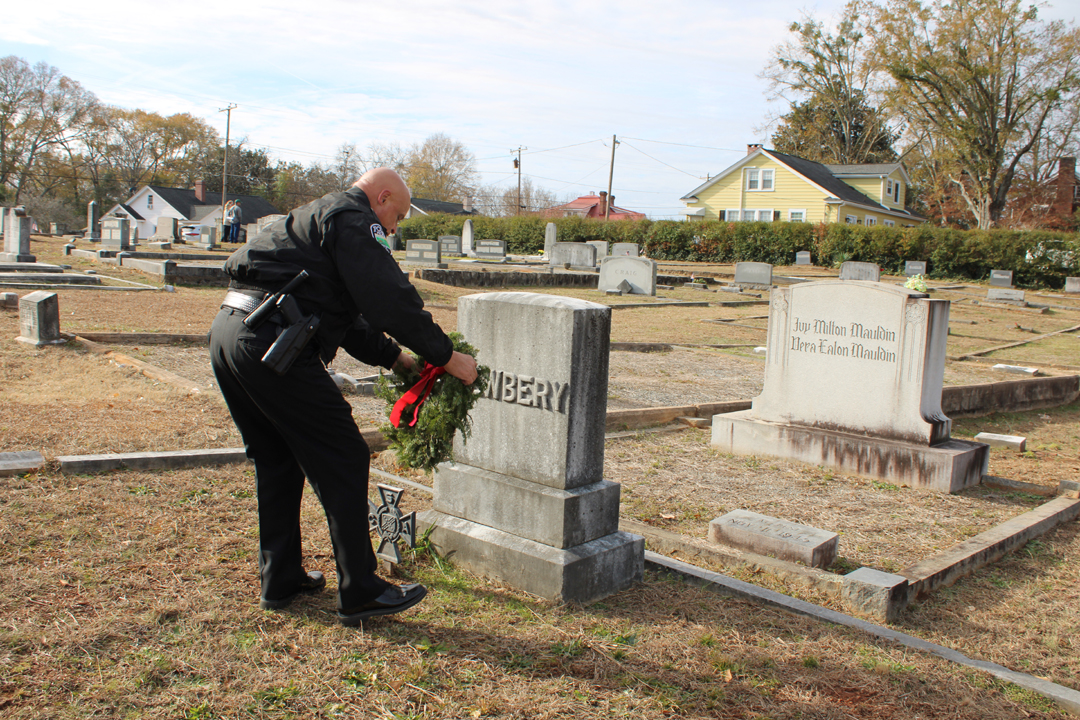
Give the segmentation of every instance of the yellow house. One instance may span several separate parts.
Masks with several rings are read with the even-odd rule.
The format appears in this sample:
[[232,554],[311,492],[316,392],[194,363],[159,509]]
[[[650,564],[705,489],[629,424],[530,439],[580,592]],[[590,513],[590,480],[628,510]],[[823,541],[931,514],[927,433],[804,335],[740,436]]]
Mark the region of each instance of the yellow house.
[[906,210],[904,206],[909,180],[902,164],[827,165],[766,149],[759,145],[749,145],[747,156],[681,198],[688,205],[684,211],[688,218],[735,221],[843,222],[862,225],[911,226],[923,223],[925,219]]

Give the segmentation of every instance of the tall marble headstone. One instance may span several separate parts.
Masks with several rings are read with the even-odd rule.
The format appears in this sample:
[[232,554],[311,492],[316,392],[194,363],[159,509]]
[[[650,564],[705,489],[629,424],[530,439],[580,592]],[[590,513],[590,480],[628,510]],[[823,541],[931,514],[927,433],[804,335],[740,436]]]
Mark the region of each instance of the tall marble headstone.
[[99,241],[101,238],[100,223],[100,210],[96,201],[90,201],[87,206],[87,223],[86,238],[92,241]]
[[448,554],[461,566],[553,601],[591,602],[623,589],[643,578],[643,538],[618,531],[619,485],[603,480],[603,466],[611,308],[573,298],[527,293],[490,293],[459,298],[458,329],[478,351],[477,360],[490,372],[488,390],[470,413],[473,429],[466,443],[459,435],[454,441],[454,460],[435,469],[433,508],[418,518],[421,527],[432,527],[431,541],[441,554]]
[[472,218],[464,220],[462,231],[460,251],[464,255],[468,257],[473,257],[475,253],[474,246],[474,231]]
[[58,296],[54,293],[43,291],[35,291],[19,299],[20,335],[15,340],[37,346],[57,344],[67,342],[61,337],[60,330]]
[[551,252],[553,247],[557,241],[557,225],[553,222],[548,222],[545,227],[544,256],[550,260],[551,258]]
[[170,217],[160,217],[157,221],[154,234],[148,239],[153,242],[165,242],[170,243],[175,242],[178,238],[178,219]]
[[900,287],[867,281],[826,281],[776,288],[771,295],[764,388],[748,411],[718,415],[713,418],[713,443],[734,453],[774,455],[831,466],[893,482],[953,492],[980,481],[988,458],[985,445],[950,438],[951,422],[940,409],[950,302]]
[[9,209],[5,223],[4,244],[4,252],[0,254],[0,260],[7,262],[29,263],[36,262],[36,257],[30,253],[30,230],[32,219],[27,215],[24,207],[19,206]]

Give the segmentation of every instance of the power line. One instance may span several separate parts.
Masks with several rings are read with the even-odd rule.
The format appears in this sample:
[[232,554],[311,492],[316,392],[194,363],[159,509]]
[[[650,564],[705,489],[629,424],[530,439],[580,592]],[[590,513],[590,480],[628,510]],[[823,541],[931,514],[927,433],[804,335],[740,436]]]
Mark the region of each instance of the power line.
[[652,156],[629,143],[624,143],[629,147],[635,150],[645,156],[659,163],[679,172],[686,174],[699,180],[704,179],[699,176],[693,174],[669,164]]
[[627,139],[653,143],[670,145],[703,149],[707,149],[728,152],[743,152],[743,150],[705,146],[691,144],[662,141],[653,140],[641,138],[637,138],[624,136],[624,139]]

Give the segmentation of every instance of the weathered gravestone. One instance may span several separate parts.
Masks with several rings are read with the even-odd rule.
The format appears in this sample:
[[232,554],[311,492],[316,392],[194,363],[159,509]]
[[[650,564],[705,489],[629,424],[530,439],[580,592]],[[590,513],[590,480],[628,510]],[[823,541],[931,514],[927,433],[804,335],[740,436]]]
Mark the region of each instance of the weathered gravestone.
[[987,446],[950,438],[951,422],[941,410],[949,303],[897,286],[861,281],[826,281],[802,283],[773,290],[770,306],[764,387],[750,410],[713,416],[712,443],[730,452],[785,457],[909,485],[953,493],[979,481],[987,466]]
[[421,528],[432,528],[430,539],[439,552],[472,572],[497,578],[519,589],[556,601],[590,602],[619,591],[642,579],[644,539],[618,530],[620,485],[603,480],[603,468],[611,308],[577,299],[529,293],[493,293],[461,297],[458,304],[458,329],[478,351],[477,360],[491,370],[489,390],[470,413],[473,429],[467,442],[455,437],[453,463],[441,463],[435,471],[433,507],[419,518]]
[[596,248],[590,244],[574,242],[563,243],[559,242],[552,245],[548,257],[551,265],[557,267],[568,264],[573,267],[591,268],[596,266]]
[[157,243],[171,243],[176,242],[178,235],[178,219],[169,217],[160,217],[157,221],[154,234],[149,239],[150,242]]
[[437,240],[416,239],[416,240],[407,240],[405,261],[414,263],[425,264],[440,265],[442,261],[441,254],[441,243]]
[[474,241],[474,229],[472,219],[466,219],[463,224],[461,239],[461,253],[469,258],[475,256]]
[[0,260],[6,262],[29,263],[36,262],[36,257],[30,253],[30,229],[32,218],[28,217],[24,206],[9,208],[5,222],[4,245],[4,252],[0,254]]
[[620,289],[620,285],[625,281],[629,284],[629,294],[656,296],[656,289],[657,263],[652,259],[624,256],[609,256],[601,260],[598,288],[601,292]]
[[607,241],[599,240],[601,241],[587,241],[586,244],[591,245],[596,248],[595,265],[599,265],[600,261],[609,254],[609,249]]
[[100,238],[103,248],[125,250],[130,247],[130,221],[126,218],[105,217],[101,222],[101,234]]
[[555,223],[549,221],[545,227],[544,256],[550,260],[553,247],[557,241],[557,227]]
[[0,292],[0,307],[11,308],[17,308],[19,303],[19,298],[16,292]]
[[1000,287],[989,287],[987,295],[987,301],[993,301],[1015,303],[1024,303],[1024,291],[1012,288]]
[[453,236],[445,235],[437,237],[441,247],[441,252],[443,256],[451,255],[452,256],[460,256],[462,253],[462,240],[460,236]]
[[490,239],[482,239],[478,241],[475,252],[476,257],[483,259],[506,259],[506,244],[504,240]]
[[60,223],[55,222],[51,222],[50,225],[49,234],[55,237],[64,235],[66,231],[65,225]]
[[876,282],[880,281],[880,268],[877,264],[851,261],[847,261],[841,264],[839,279],[844,280],[869,281]]
[[60,328],[58,298],[57,294],[44,291],[35,291],[21,298],[19,302],[20,334],[15,340],[37,346],[62,343],[67,342],[60,336]]
[[99,241],[101,238],[100,225],[100,212],[96,201],[90,201],[87,206],[87,223],[86,238],[92,241]]
[[611,250],[611,256],[628,257],[639,257],[639,247],[637,243],[613,243]]
[[811,253],[808,251],[800,251],[796,253],[796,265],[811,265]]
[[1064,292],[1069,293],[1080,293],[1080,277],[1067,277],[1065,283]]
[[1011,288],[1013,285],[1013,272],[1008,270],[999,270],[995,269],[990,272],[989,284],[994,287],[1002,287]]
[[735,266],[734,282],[735,284],[767,289],[771,287],[772,283],[772,273],[773,267],[770,263],[750,262],[737,262]]
[[917,275],[926,276],[927,261],[905,261],[905,267],[904,272],[905,276],[910,277]]
[[826,568],[836,559],[839,536],[835,533],[739,509],[730,512],[711,521],[709,527],[709,540],[715,543],[729,545],[764,555],[772,555],[780,559],[795,562],[801,562],[810,567]]
[[212,227],[203,225],[199,227],[199,241],[195,246],[205,249],[213,249],[217,247],[218,243],[219,231],[218,227]]

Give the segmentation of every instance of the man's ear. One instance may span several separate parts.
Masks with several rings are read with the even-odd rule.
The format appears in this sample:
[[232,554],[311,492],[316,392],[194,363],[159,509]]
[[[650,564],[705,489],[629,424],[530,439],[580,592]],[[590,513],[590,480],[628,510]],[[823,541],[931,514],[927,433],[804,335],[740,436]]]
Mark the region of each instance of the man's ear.
[[377,196],[377,203],[381,205],[388,201],[392,194],[391,190],[387,189],[383,189]]

